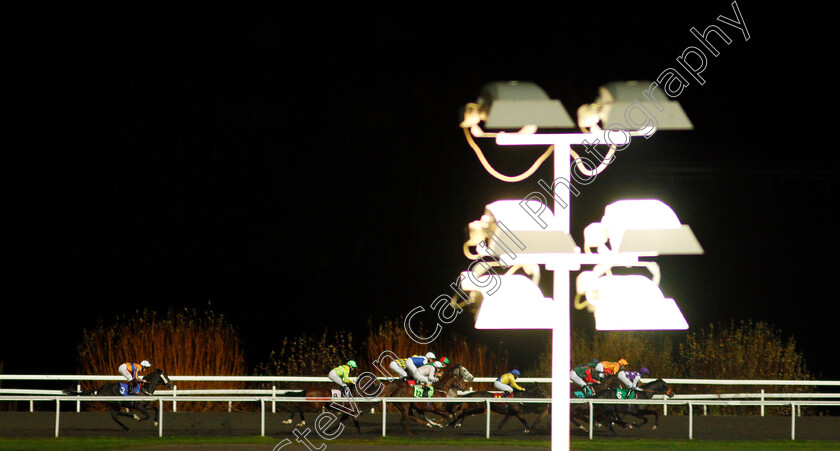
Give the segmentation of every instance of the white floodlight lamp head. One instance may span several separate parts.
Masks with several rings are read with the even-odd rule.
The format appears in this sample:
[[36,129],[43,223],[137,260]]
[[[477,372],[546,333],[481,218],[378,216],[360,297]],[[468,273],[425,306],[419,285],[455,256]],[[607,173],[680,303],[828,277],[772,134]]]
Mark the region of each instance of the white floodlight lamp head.
[[526,81],[497,81],[485,84],[482,88],[480,96],[476,103],[477,109],[466,108],[463,126],[470,125],[476,125],[483,120],[485,129],[501,130],[506,129],[521,129],[528,126],[535,126],[539,128],[566,129],[575,128],[575,123],[559,100],[553,100],[536,84]]
[[686,330],[688,325],[678,306],[673,299],[665,298],[656,283],[641,275],[608,275],[598,278],[586,277],[578,281],[578,291],[585,290],[588,306],[594,313],[597,330]]
[[696,255],[703,254],[703,250],[692,230],[688,225],[681,224],[679,219],[669,206],[656,199],[641,199],[637,200],[621,200],[608,205],[600,223],[592,223],[585,231],[585,248],[595,247],[604,250],[605,239],[609,241],[612,252],[626,252],[652,256],[659,255]]
[[678,101],[671,100],[657,84],[647,81],[624,81],[607,83],[599,88],[599,96],[594,103],[581,106],[578,111],[578,124],[585,128],[595,127],[605,130],[627,130],[632,135],[641,135],[650,136],[658,130],[690,130],[694,127]]
[[461,289],[468,291],[480,291],[483,297],[477,317],[475,327],[479,329],[552,329],[556,308],[555,302],[550,298],[544,297],[538,286],[529,278],[520,274],[508,275],[486,274],[478,276],[468,271],[463,273],[461,281]]
[[477,246],[475,255],[466,254],[473,259],[485,256],[497,258],[507,265],[516,264],[537,264],[547,262],[550,254],[563,253],[576,253],[580,252],[571,235],[560,227],[550,209],[538,200],[500,200],[487,205],[480,221],[473,221],[470,225],[470,240],[465,244],[465,248],[470,245]]

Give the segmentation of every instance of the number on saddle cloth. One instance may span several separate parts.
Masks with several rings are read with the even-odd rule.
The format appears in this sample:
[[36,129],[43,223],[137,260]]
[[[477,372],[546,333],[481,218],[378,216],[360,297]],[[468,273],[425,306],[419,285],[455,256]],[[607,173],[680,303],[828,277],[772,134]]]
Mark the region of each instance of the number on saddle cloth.
[[433,397],[434,391],[430,388],[428,391],[428,393],[424,393],[425,391],[423,386],[419,385],[414,385],[413,387],[414,389],[413,396],[417,398],[428,397]]
[[629,389],[616,388],[616,398],[619,399],[634,399],[635,397],[635,390]]
[[135,395],[139,394],[140,387],[139,386],[130,387],[128,383],[119,383],[119,393],[124,396],[128,396]]

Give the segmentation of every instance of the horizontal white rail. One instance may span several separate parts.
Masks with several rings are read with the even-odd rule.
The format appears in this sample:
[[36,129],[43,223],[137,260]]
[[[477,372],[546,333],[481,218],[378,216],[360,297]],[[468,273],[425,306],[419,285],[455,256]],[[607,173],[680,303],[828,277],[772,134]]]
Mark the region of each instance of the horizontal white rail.
[[[796,422],[794,412],[798,406],[840,406],[840,401],[737,401],[715,400],[680,400],[598,399],[594,398],[582,399],[571,399],[571,404],[588,404],[590,413],[589,438],[593,440],[593,406],[599,404],[648,404],[687,405],[689,420],[688,438],[693,440],[693,407],[703,405],[754,406],[791,406],[791,440],[795,440],[796,430]],[[450,398],[354,398],[356,403],[382,402],[382,436],[386,436],[386,424],[387,402],[419,402],[428,401],[449,403],[480,402],[486,403],[486,438],[490,438],[490,403],[498,402],[507,403],[551,403],[550,398]],[[341,403],[346,402],[346,398],[261,397],[227,396],[183,396],[180,400],[195,402],[215,402],[219,401],[260,402],[260,434],[265,437],[265,405],[266,401],[283,402],[326,402],[327,400]],[[126,396],[4,396],[2,399],[16,401],[51,401],[55,403],[55,436],[59,437],[60,427],[60,402],[65,401],[83,402],[126,401]],[[158,436],[163,436],[163,418],[164,414],[163,403],[170,397],[158,396],[131,396],[132,400],[158,401]]]

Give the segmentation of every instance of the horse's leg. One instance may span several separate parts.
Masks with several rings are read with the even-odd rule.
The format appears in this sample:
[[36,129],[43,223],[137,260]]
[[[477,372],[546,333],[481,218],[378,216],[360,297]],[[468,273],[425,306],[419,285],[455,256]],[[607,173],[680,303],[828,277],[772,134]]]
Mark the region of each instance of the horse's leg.
[[614,424],[617,420],[617,412],[613,409],[609,411],[611,414],[604,413],[604,423],[613,435],[616,436],[618,435],[614,428]]
[[503,414],[504,415],[502,420],[498,427],[497,426],[496,432],[500,431],[502,428],[507,422],[511,417],[513,415]]
[[[446,404],[440,403],[434,408],[436,409],[432,412],[442,418],[439,419],[440,423],[445,421],[447,426],[454,416],[448,411]],[[444,427],[444,425],[437,423],[432,423],[438,427]]]
[[458,428],[462,426],[464,419],[471,411],[468,404],[459,404],[458,407],[454,409],[457,413],[454,415],[454,419],[448,424],[448,427],[453,427]]
[[658,412],[654,410],[648,409],[643,409],[639,408],[634,415],[642,420],[642,423],[637,426],[641,427],[648,422],[647,415],[654,415],[654,423],[651,430],[656,430],[658,425]]
[[294,426],[296,427],[300,427],[305,426],[306,422],[305,421],[304,412],[306,407],[305,403],[301,403],[298,407],[298,411],[300,419],[299,423]]
[[588,419],[584,419],[580,417],[577,413],[573,413],[570,417],[570,422],[577,426],[580,429],[584,431],[588,431],[588,429],[582,424],[578,422],[578,419],[579,421],[588,423]]
[[135,409],[139,411],[143,416],[143,418],[141,418],[136,415],[134,416],[135,420],[139,421],[143,421],[148,420],[151,416],[146,408],[148,406],[144,403],[135,403],[133,407]]
[[[429,428],[433,427],[433,422],[429,420],[425,417],[425,412],[418,409],[413,404],[409,404],[408,410],[409,416],[412,420]],[[413,411],[417,413],[416,415],[412,415]]]
[[397,407],[401,414],[401,422],[407,435],[413,435],[409,427],[408,423],[409,411],[408,407],[401,403],[397,403]]
[[464,422],[466,417],[473,415],[484,413],[486,409],[484,405],[478,406],[480,407],[467,408],[467,410],[462,410],[460,414],[456,417],[453,423],[459,423],[454,427],[461,427]]
[[160,411],[159,411],[157,406],[154,406],[153,408],[155,412],[153,425],[154,427],[158,427],[159,425]]
[[514,414],[517,419],[523,424],[524,428],[524,429],[523,433],[526,434],[530,433],[530,428],[529,430],[528,424],[521,411],[519,411]]
[[290,403],[290,415],[288,419],[282,421],[281,424],[291,424],[293,421],[295,414],[297,410],[297,404],[295,403]]
[[126,412],[122,412],[122,404],[118,402],[119,403],[113,404],[113,408],[116,415],[119,416],[131,418],[139,421],[140,417],[136,414],[131,412],[131,407],[125,407]]
[[549,408],[547,406],[539,415],[532,424],[530,429],[533,430],[537,424],[541,422],[544,418],[548,416],[549,412]]

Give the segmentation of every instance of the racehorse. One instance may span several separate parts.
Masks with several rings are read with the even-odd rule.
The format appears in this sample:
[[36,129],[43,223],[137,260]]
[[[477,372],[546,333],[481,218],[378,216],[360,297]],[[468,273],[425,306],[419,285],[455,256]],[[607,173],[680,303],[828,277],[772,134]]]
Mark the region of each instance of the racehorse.
[[[652,427],[653,430],[657,429],[659,416],[656,410],[649,408],[651,406],[639,404],[617,405],[615,408],[621,425],[628,428],[644,426],[648,421],[647,416],[654,415],[654,423]],[[662,379],[658,379],[642,386],[638,390],[634,390],[635,399],[651,399],[656,394],[661,394],[673,399],[675,393]],[[623,420],[625,415],[630,415],[642,420],[638,425],[636,422],[628,423]],[[611,394],[616,395],[614,389]]]
[[[100,401],[106,404],[109,408],[112,419],[122,427],[126,431],[131,430],[118,419],[119,416],[129,417],[139,421],[149,420],[150,416],[148,409],[153,408],[155,412],[154,419],[154,426],[158,426],[159,422],[159,412],[154,401],[133,401],[129,400],[135,395],[124,395],[128,389],[125,383],[111,382],[103,385],[98,388],[86,390],[79,392],[71,390],[65,390],[64,392],[69,395],[94,396],[125,396],[127,401]],[[152,372],[143,378],[143,387],[146,392],[153,394],[158,385],[162,384],[168,388],[172,388],[171,381],[162,369],[157,369]],[[142,418],[136,414],[127,413],[120,410],[124,407],[138,410],[143,416]]]
[[[302,397],[308,400],[313,400],[317,402],[302,402],[288,403],[291,413],[290,417],[281,424],[292,424],[296,411],[299,415],[301,420],[295,427],[303,426],[306,424],[304,416],[304,412],[319,412],[325,408],[337,412],[341,414],[337,428],[347,420],[347,418],[352,418],[358,433],[360,434],[360,426],[357,417],[362,412],[357,404],[351,403],[352,399],[346,397],[345,393],[334,393],[333,389],[317,388],[311,388],[300,391],[287,393],[285,396]],[[351,394],[354,386],[349,383],[348,387]]]
[[[407,434],[412,434],[408,425],[409,418],[428,427],[436,426],[442,428],[440,424],[426,418],[424,413],[432,412],[451,421],[451,414],[447,408],[446,403],[440,402],[420,401],[412,403],[400,402],[394,404],[402,415],[401,422]],[[432,387],[432,395],[429,399],[437,397],[457,397],[457,390],[462,390],[464,387],[463,383],[472,380],[473,377],[466,368],[460,365],[455,365],[452,369],[446,372]],[[414,398],[414,387],[402,380],[388,396]],[[414,416],[413,412],[417,412],[420,418]]]
[[[525,428],[523,433],[527,434],[543,419],[550,414],[550,404],[514,403],[516,402],[504,403],[494,402],[490,404],[491,411],[505,416],[495,431],[499,431],[511,417],[517,418]],[[459,412],[457,416],[448,426],[461,427],[467,416],[484,413],[486,409],[485,402],[465,402],[454,407]],[[539,385],[535,384],[522,391],[514,391],[514,398],[548,398],[545,392]],[[494,393],[487,391],[477,391],[461,397],[468,398],[494,398]],[[526,412],[530,413],[534,411],[540,414],[530,427],[522,414]]]

